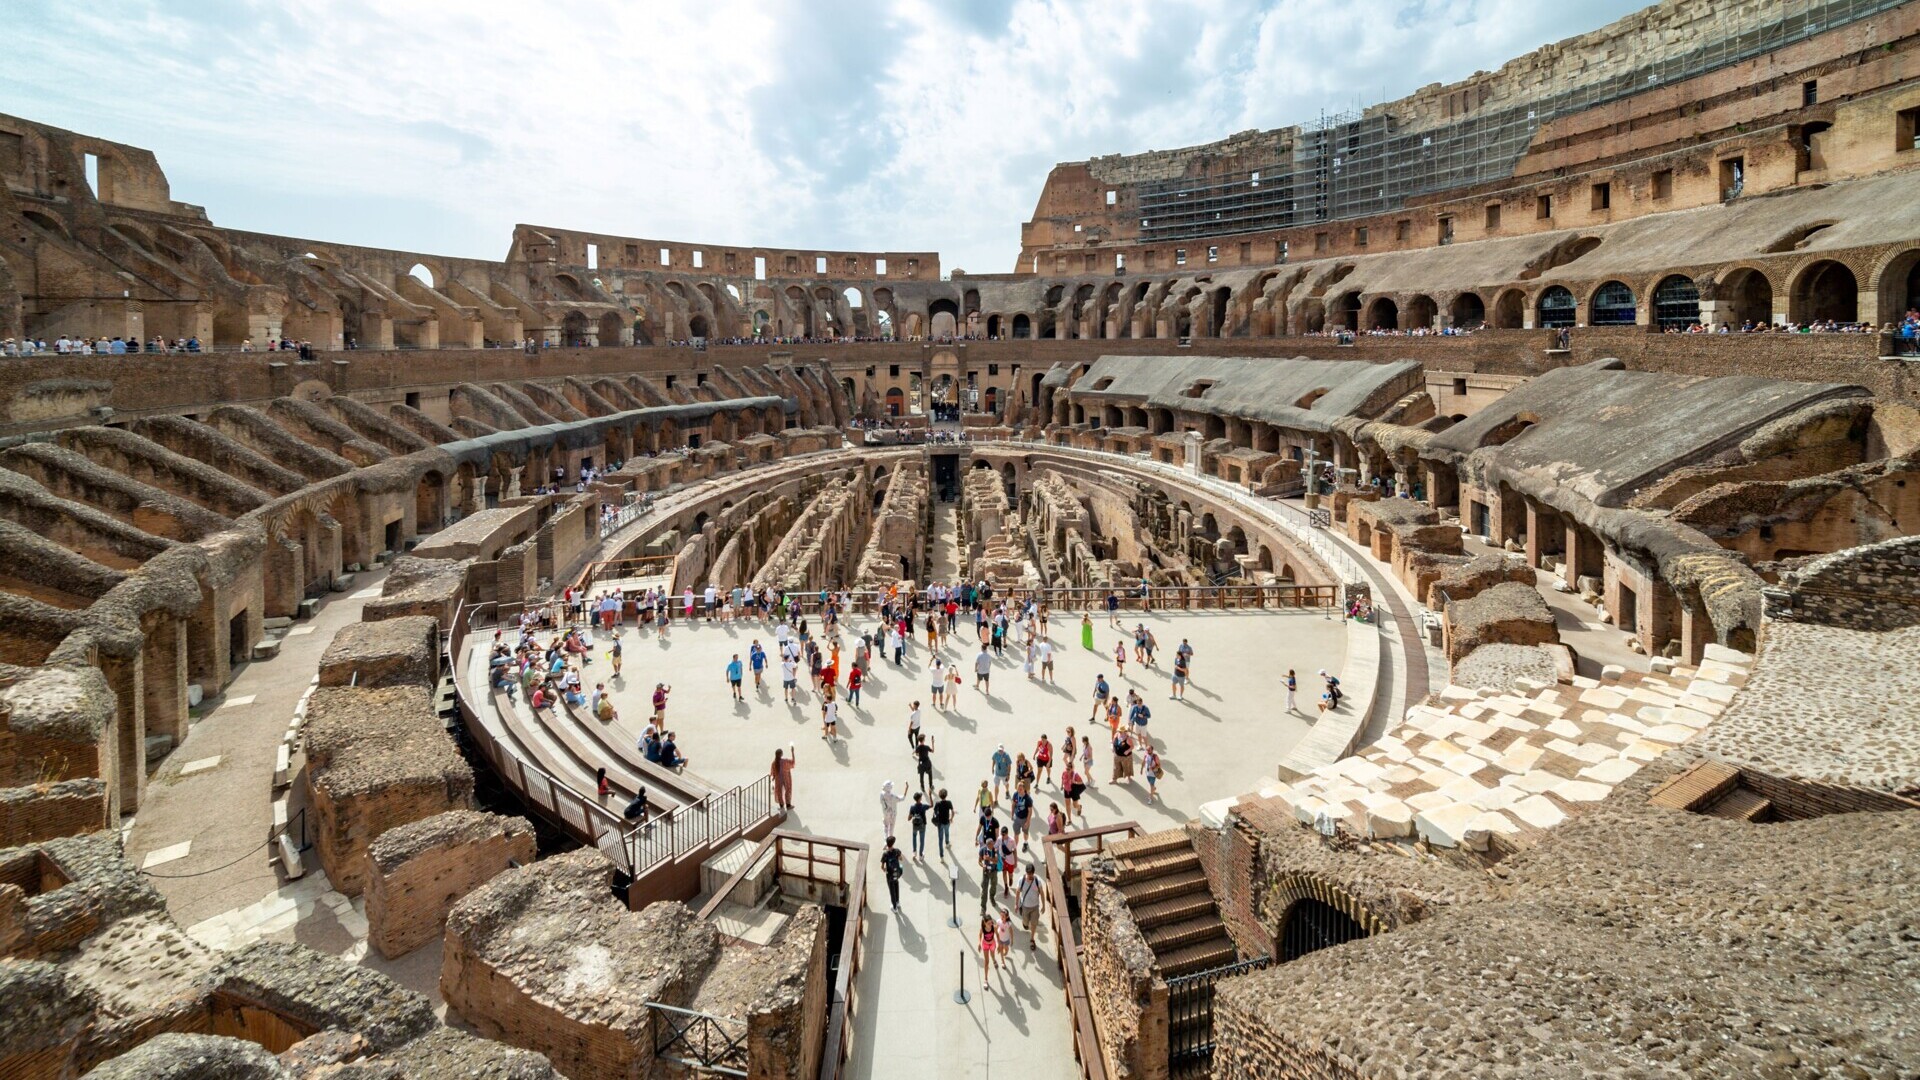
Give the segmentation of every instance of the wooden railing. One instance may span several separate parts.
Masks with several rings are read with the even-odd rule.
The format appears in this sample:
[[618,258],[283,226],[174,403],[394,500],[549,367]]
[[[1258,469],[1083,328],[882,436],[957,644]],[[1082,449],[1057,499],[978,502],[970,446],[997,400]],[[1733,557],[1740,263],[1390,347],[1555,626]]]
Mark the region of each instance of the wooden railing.
[[831,988],[818,1076],[823,1080],[838,1080],[851,1053],[855,980],[863,959],[865,892],[868,846],[857,842],[812,836],[783,828],[766,836],[730,878],[700,909],[697,917],[710,920],[742,880],[771,852],[776,876],[794,877],[834,887],[845,906],[845,921],[834,984]]
[[1096,828],[1072,831],[1044,837],[1048,897],[1057,949],[1057,962],[1062,974],[1073,1026],[1075,1056],[1081,1080],[1110,1080],[1110,1075],[1094,1024],[1075,926],[1069,910],[1069,884],[1079,863],[1103,851],[1111,840],[1126,839],[1141,834],[1137,823],[1130,821]]
[[[1102,612],[1109,594],[1117,597],[1119,610],[1128,612],[1246,610],[1329,609],[1339,606],[1340,585],[1251,584],[1228,583],[1220,585],[1152,587],[1148,595],[1142,598],[1137,589],[1126,590],[1089,587],[1048,587],[996,591],[996,598],[1033,596],[1056,611]],[[846,609],[860,614],[877,610],[885,594],[874,590],[829,590],[832,596],[846,600]],[[821,607],[819,590],[784,593],[789,609],[815,615]],[[925,599],[924,589],[918,595]]]

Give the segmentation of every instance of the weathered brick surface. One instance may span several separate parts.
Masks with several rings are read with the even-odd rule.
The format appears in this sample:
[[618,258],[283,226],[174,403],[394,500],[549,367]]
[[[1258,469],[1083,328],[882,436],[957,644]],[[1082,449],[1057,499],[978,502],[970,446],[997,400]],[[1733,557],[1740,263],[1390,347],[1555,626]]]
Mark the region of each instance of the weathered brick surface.
[[440,936],[451,905],[513,863],[528,864],[535,859],[535,840],[531,825],[524,819],[458,809],[389,829],[368,847],[366,906],[370,944],[388,958],[398,957]]
[[1110,1073],[1118,1080],[1160,1080],[1168,1075],[1168,1019],[1166,985],[1156,975],[1154,954],[1136,924],[1124,897],[1109,884],[1089,874],[1082,910],[1081,965],[1095,1026]]
[[431,618],[419,615],[353,623],[341,628],[320,659],[319,668],[320,686],[327,687],[354,685],[362,687],[397,686],[434,686],[439,675],[438,624]]

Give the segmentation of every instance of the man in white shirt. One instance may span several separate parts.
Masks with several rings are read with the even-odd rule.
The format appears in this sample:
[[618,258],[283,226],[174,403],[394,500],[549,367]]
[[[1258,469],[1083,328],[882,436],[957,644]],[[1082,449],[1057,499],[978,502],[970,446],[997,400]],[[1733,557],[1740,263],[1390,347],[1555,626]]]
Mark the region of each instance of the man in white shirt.
[[787,655],[781,662],[781,672],[784,700],[789,704],[796,704],[798,663],[791,655]]

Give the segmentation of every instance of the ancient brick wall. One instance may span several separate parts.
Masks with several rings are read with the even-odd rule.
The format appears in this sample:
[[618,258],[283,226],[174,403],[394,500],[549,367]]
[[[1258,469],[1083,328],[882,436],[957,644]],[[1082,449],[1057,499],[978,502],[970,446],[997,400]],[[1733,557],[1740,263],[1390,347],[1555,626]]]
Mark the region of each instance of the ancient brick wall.
[[1255,892],[1258,863],[1258,836],[1234,818],[1223,828],[1210,828],[1197,823],[1188,823],[1186,831],[1205,873],[1219,914],[1242,956],[1268,956],[1273,954],[1273,940],[1261,922]]
[[1213,1018],[1215,1046],[1211,1074],[1214,1080],[1363,1080],[1356,1063],[1319,1039],[1296,1037],[1287,1031],[1285,1018],[1272,1015],[1262,1008],[1258,986],[1245,979],[1224,980],[1216,993]]
[[327,687],[353,685],[368,687],[401,685],[434,686],[439,678],[438,622],[425,616],[408,616],[351,624],[339,630],[319,661],[319,685]]
[[77,835],[107,828],[109,803],[107,785],[96,777],[69,780],[43,787],[25,787],[0,790],[0,849],[36,842],[56,837]]
[[1782,577],[1783,590],[1769,590],[1768,617],[1848,627],[1860,630],[1886,631],[1920,624],[1920,537],[1906,537],[1823,557]]
[[1088,879],[1081,932],[1081,965],[1095,1026],[1111,1076],[1118,1080],[1164,1080],[1168,1075],[1168,1036],[1167,987],[1155,974],[1153,952],[1142,935],[1123,896],[1105,882]]
[[526,820],[464,810],[443,813],[386,831],[368,847],[366,906],[370,942],[384,957],[396,958],[438,937],[453,903],[515,862],[529,864],[536,857],[533,830]]

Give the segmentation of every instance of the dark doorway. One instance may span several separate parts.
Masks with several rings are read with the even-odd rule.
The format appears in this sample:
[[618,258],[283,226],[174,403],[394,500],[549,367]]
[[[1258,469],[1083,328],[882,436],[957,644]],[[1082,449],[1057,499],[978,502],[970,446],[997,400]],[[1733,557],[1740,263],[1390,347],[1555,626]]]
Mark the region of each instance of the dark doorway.
[[395,520],[386,524],[385,529],[385,550],[395,552],[400,550],[402,539],[402,521]]
[[939,499],[944,502],[956,502],[958,495],[958,454],[935,455],[932,459],[934,483]]
[[248,640],[248,623],[247,612],[243,611],[231,617],[229,624],[229,641],[230,665],[237,666],[246,662],[250,657],[251,650]]
[[1324,902],[1313,898],[1305,898],[1295,902],[1289,909],[1282,927],[1280,947],[1281,962],[1291,961],[1316,951],[1367,936],[1367,931],[1349,916]]

